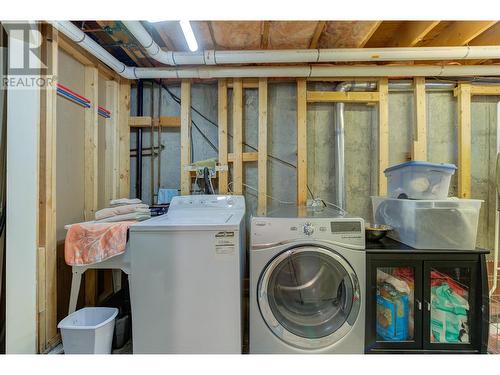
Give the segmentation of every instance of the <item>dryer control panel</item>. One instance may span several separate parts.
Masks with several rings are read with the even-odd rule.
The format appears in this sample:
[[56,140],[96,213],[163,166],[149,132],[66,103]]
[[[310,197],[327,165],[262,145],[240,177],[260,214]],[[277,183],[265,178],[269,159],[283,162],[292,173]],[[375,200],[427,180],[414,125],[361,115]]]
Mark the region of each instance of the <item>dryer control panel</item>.
[[251,221],[251,229],[252,245],[261,245],[278,243],[287,241],[308,239],[329,241],[348,248],[365,249],[365,235],[364,220],[360,218],[307,218],[303,219],[299,218],[270,218],[254,217]]

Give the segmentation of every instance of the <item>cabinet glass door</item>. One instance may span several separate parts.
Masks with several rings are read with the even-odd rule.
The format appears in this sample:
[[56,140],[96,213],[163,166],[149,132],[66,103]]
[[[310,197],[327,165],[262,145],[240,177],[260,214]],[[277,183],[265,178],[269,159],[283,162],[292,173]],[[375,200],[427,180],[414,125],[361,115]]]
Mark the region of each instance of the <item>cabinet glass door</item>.
[[472,335],[474,322],[473,320],[475,269],[473,264],[458,261],[453,264],[446,262],[426,262],[425,268],[426,288],[426,331],[425,336],[430,346],[448,347],[452,348],[461,345],[470,346],[473,339]]
[[376,338],[377,342],[403,342],[414,341],[415,337],[415,268],[411,266],[396,266],[392,267],[377,267],[376,272]]

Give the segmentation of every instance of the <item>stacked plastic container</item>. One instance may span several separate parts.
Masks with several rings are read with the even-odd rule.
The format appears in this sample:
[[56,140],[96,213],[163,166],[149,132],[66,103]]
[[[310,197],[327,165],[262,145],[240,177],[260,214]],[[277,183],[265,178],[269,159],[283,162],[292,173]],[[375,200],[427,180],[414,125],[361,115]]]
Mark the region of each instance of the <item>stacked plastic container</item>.
[[416,161],[411,161],[387,168],[384,172],[388,180],[388,197],[372,197],[374,223],[392,225],[393,231],[388,235],[392,238],[415,248],[422,249],[475,249],[481,200],[448,198],[448,194],[451,178],[457,168],[451,164],[444,164]]

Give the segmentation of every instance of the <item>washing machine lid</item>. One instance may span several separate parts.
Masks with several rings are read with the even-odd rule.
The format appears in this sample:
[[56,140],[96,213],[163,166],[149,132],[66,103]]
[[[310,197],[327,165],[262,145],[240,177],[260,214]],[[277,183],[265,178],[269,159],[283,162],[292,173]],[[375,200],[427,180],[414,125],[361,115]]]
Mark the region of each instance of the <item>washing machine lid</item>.
[[344,337],[352,328],[355,323],[359,313],[361,301],[361,293],[359,283],[354,270],[344,258],[334,251],[321,246],[301,245],[283,251],[270,262],[263,272],[258,285],[257,296],[259,306],[262,316],[270,330],[280,339],[286,343],[301,349],[311,350],[323,348],[332,345]]

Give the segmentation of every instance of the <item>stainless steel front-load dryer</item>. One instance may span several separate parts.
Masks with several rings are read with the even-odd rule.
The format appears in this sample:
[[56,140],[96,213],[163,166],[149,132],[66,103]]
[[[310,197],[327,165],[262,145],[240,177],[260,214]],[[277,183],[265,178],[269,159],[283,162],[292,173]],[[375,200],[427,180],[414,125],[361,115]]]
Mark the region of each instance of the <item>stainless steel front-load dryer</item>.
[[250,353],[364,353],[365,246],[364,219],[342,216],[329,209],[288,208],[280,210],[266,217],[253,217],[251,221],[250,258]]

